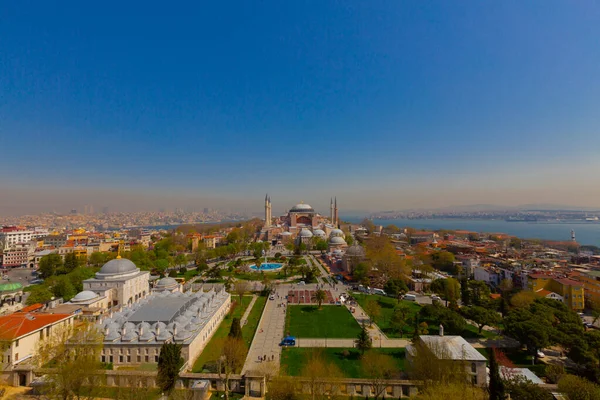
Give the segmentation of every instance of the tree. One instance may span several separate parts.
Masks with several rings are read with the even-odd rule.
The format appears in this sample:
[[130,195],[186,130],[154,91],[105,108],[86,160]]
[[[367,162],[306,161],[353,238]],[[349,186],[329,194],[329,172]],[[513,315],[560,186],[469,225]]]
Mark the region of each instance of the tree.
[[65,258],[64,265],[64,269],[67,273],[72,271],[79,266],[80,266],[80,261],[77,256],[74,252],[73,252],[65,254]]
[[224,382],[225,390],[225,399],[229,400],[229,383],[231,375],[239,371],[243,366],[246,356],[246,345],[242,339],[231,337],[227,337],[224,341],[221,356],[219,360],[219,375]]
[[408,292],[408,288],[405,282],[401,279],[389,279],[385,284],[383,290],[388,294],[397,297],[399,300],[399,294]]
[[426,400],[438,400],[442,399],[451,400],[487,400],[486,394],[482,388],[476,387],[463,382],[454,382],[450,383],[436,383],[426,387],[419,394],[419,399]]
[[440,251],[432,254],[432,266],[436,269],[444,271],[453,272],[453,270],[455,259],[455,255],[447,251]]
[[406,324],[408,317],[410,313],[410,309],[405,303],[399,303],[394,310],[390,320],[390,327],[394,330],[399,332],[402,339],[402,337],[404,328]]
[[510,302],[513,307],[522,308],[527,308],[534,302],[537,297],[532,291],[522,291],[517,293],[511,297]]
[[311,400],[315,400],[318,398],[322,398],[326,397],[328,385],[330,389],[330,393],[335,394],[338,388],[335,381],[343,376],[338,367],[334,364],[326,361],[320,350],[314,350],[309,354],[308,359],[301,371],[301,376],[306,379],[310,394]]
[[366,325],[363,323],[361,327],[361,330],[358,335],[356,341],[355,339],[356,349],[357,347],[363,356],[365,352],[365,351],[369,350],[372,346],[372,340],[367,329]]
[[510,393],[511,399],[526,400],[554,400],[555,398],[549,391],[530,381],[524,378],[518,377],[514,377],[505,381],[506,392]]
[[461,289],[461,301],[463,306],[467,306],[471,304],[470,293],[468,287],[468,281],[466,278],[462,278],[460,283]]
[[235,283],[234,289],[237,295],[239,296],[240,304],[242,303],[243,295],[248,291],[249,285],[247,281],[239,280]]
[[38,270],[40,274],[41,278],[46,279],[56,274],[57,269],[61,268],[63,266],[63,262],[61,256],[55,253],[53,253],[42,257],[39,262],[39,268]]
[[381,307],[378,302],[379,301],[373,300],[368,300],[365,307],[365,311],[369,317],[369,326],[372,326],[373,322],[381,315]]
[[496,351],[494,347],[489,353],[489,388],[488,388],[490,397],[488,398],[491,400],[504,400],[506,396],[504,383],[500,375],[499,366],[496,359]]
[[27,298],[26,303],[27,305],[38,304],[36,303],[44,304],[50,301],[54,297],[52,292],[45,286],[37,286],[32,289]]
[[391,356],[385,354],[369,352],[363,355],[361,359],[361,365],[363,373],[369,380],[372,386],[374,397],[376,399],[383,395],[386,389],[388,383],[387,380],[394,379],[397,366],[394,360]]
[[322,304],[325,300],[327,297],[325,290],[319,289],[314,292],[314,299],[317,303],[318,304],[318,308],[321,309]]
[[353,278],[354,280],[358,282],[362,282],[363,280],[364,279],[368,277],[370,270],[370,269],[367,263],[363,262],[359,262],[354,268],[352,272]]
[[600,386],[580,377],[572,375],[565,375],[558,383],[558,388],[560,392],[566,394],[569,400],[595,400],[600,399]]
[[408,275],[411,271],[405,261],[398,255],[394,246],[390,241],[388,237],[382,235],[370,237],[366,244],[366,256],[372,267],[377,269],[384,277],[391,278],[402,278]]
[[494,310],[478,306],[472,306],[468,307],[463,307],[461,310],[463,314],[467,319],[471,320],[477,324],[480,334],[485,326],[488,326],[496,324],[500,322],[500,317],[496,311]]
[[471,302],[475,305],[482,306],[488,306],[490,299],[490,288],[486,283],[482,281],[470,280],[468,283],[468,287],[469,289]]
[[320,251],[323,252],[327,251],[328,247],[328,245],[327,241],[322,239],[318,239],[315,246],[315,249]]
[[99,397],[99,389],[101,388],[103,375],[96,372],[101,368],[100,355],[103,337],[94,325],[86,322],[78,324],[63,324],[52,329],[52,334],[47,336],[39,342],[35,353],[34,362],[37,366],[48,366],[54,369],[53,373],[45,375],[45,383],[40,390],[49,398],[68,400],[73,399],[90,399]]
[[440,294],[446,302],[446,306],[448,306],[448,302],[457,304],[456,303],[460,296],[460,285],[456,279],[452,278],[440,278],[442,279],[437,279],[432,282],[430,288],[434,292]]
[[68,301],[76,295],[77,293],[68,276],[63,275],[56,277],[53,285],[51,289],[55,297],[64,299],[64,301]]
[[186,254],[180,253],[178,254],[177,254],[174,261],[175,265],[179,266],[184,265],[187,263],[187,259],[185,255]]
[[266,394],[266,400],[297,400],[300,398],[299,393],[298,386],[295,381],[294,378],[285,376],[278,376],[271,379],[268,383],[268,391]]
[[228,336],[229,337],[238,339],[242,339],[242,331],[241,327],[240,320],[237,316],[232,319],[232,322]]
[[512,280],[508,279],[504,279],[499,283],[499,288],[503,296],[506,297],[513,289],[514,285]]
[[89,258],[89,264],[94,267],[99,267],[101,266],[108,261],[106,254],[101,252],[92,252]]
[[164,343],[161,348],[159,356],[158,364],[157,383],[160,389],[164,392],[170,392],[174,389],[176,381],[179,375],[179,372],[185,362],[181,354],[181,345],[174,343]]

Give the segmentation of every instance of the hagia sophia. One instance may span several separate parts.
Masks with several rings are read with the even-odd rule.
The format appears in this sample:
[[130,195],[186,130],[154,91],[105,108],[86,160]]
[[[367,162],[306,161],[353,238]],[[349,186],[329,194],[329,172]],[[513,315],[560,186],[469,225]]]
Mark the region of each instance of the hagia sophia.
[[331,258],[330,262],[339,264],[346,272],[351,273],[355,264],[364,259],[364,249],[358,243],[349,247],[345,239],[346,235],[340,228],[337,198],[331,198],[330,205],[330,214],[329,218],[320,214],[311,206],[302,202],[293,206],[290,210],[278,217],[273,218],[271,197],[267,194],[265,198],[265,224],[261,232],[261,239],[274,243],[303,243],[307,245],[314,244],[314,239],[318,238],[327,241],[329,254]]

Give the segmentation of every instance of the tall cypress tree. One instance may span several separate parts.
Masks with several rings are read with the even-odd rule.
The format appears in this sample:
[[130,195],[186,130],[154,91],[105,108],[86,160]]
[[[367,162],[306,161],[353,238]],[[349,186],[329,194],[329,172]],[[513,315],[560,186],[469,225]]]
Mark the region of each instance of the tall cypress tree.
[[228,336],[231,337],[238,339],[242,339],[242,331],[240,322],[240,318],[234,317],[232,321],[232,324],[230,328],[230,332],[229,332]]
[[163,392],[170,392],[175,386],[176,381],[179,375],[179,371],[184,364],[184,360],[181,354],[181,345],[174,343],[164,343],[161,348],[158,365],[157,383]]
[[372,346],[372,341],[367,330],[366,324],[363,321],[361,330],[355,342],[356,342],[356,346],[363,355],[364,355],[365,351],[370,349]]
[[490,372],[489,389],[490,400],[505,400],[506,397],[504,381],[502,379],[500,375],[498,362],[497,364],[495,349],[491,349],[491,351],[489,354],[489,368]]

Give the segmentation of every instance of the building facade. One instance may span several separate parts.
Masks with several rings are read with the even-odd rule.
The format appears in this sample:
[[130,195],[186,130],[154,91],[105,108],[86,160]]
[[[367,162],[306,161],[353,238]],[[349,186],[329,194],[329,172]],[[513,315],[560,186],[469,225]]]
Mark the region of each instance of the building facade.
[[101,357],[101,361],[118,365],[149,363],[157,363],[161,346],[165,343],[177,343],[182,345],[182,356],[187,363],[192,363],[204,348],[228,312],[231,304],[230,295],[223,290],[217,291],[211,290],[207,292],[198,291],[194,293],[190,292],[185,293],[164,291],[156,293],[134,305],[114,314],[101,323],[101,327],[104,331],[104,346]]

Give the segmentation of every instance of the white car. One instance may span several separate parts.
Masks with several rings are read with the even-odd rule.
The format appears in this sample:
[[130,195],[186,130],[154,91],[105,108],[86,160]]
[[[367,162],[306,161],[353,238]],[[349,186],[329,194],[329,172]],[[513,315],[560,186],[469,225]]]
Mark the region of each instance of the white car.
[[299,283],[298,281],[298,285],[305,285],[305,282],[304,281],[300,281]]
[[545,356],[545,354],[541,351],[538,350],[537,353],[537,357],[540,358],[544,358]]
[[436,295],[432,295],[431,297],[432,301],[441,301],[441,298],[440,297]]
[[275,296],[274,295],[270,295],[269,298],[269,300],[275,300]]

